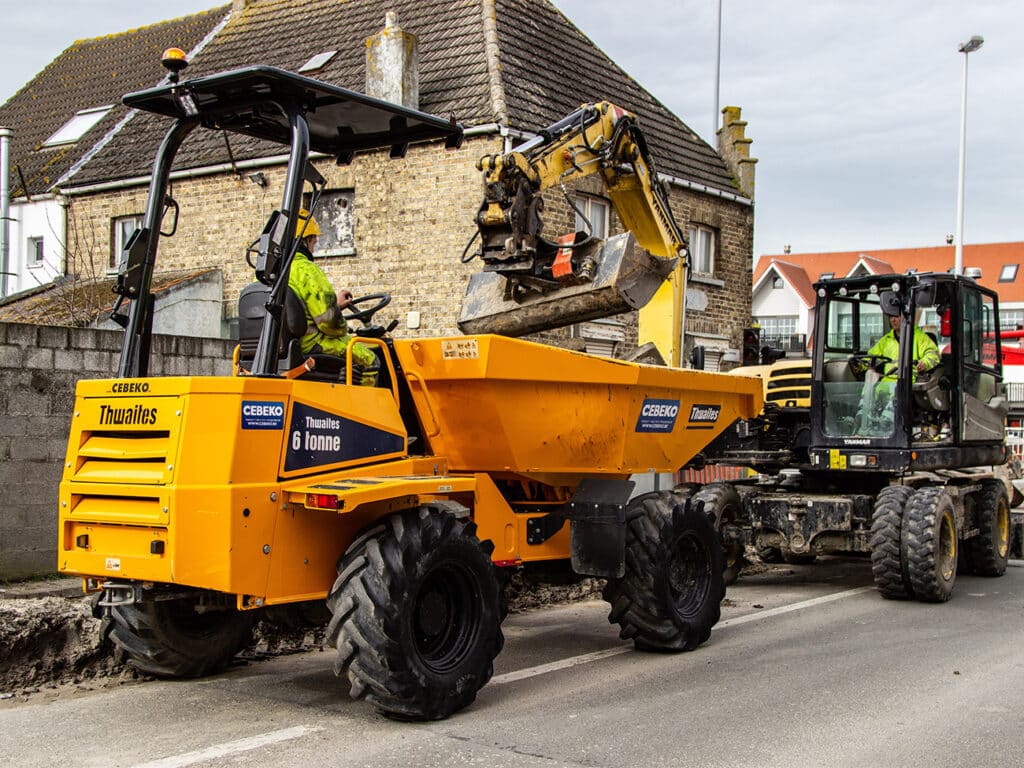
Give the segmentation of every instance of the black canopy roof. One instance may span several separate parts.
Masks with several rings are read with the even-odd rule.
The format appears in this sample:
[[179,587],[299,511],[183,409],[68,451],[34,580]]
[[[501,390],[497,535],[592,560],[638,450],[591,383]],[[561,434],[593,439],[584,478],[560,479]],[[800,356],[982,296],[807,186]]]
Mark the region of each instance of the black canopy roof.
[[251,66],[128,94],[122,100],[130,107],[175,118],[198,114],[204,125],[286,145],[292,142],[287,110],[291,104],[303,107],[309,127],[310,149],[347,160],[354,152],[389,147],[393,154],[404,154],[404,147],[415,142],[443,139],[450,146],[457,146],[462,140],[462,127],[453,119],[447,120],[270,66]]

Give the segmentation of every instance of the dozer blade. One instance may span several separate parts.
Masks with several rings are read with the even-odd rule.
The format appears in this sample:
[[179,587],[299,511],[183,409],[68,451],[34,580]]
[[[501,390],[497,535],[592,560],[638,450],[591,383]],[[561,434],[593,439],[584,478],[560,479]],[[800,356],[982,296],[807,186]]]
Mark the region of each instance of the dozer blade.
[[515,337],[614,315],[644,306],[652,297],[676,265],[678,259],[656,257],[640,247],[631,232],[610,237],[601,248],[597,257],[597,267],[592,281],[561,287],[542,293],[533,291],[518,300],[507,297],[506,284],[507,278],[495,272],[481,272],[471,277],[464,300],[458,326],[464,334],[494,334]]

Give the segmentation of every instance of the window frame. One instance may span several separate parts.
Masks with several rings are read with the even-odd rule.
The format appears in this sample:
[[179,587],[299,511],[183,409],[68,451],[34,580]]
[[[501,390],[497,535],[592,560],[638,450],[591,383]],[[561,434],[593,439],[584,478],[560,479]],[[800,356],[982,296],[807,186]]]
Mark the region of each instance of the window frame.
[[[111,226],[110,251],[107,268],[108,273],[116,272],[119,267],[121,253],[134,231],[143,227],[144,214],[128,214],[111,218]],[[123,233],[119,225],[132,219],[136,220],[135,229],[130,232]],[[124,233],[124,239],[120,239]]]
[[[699,278],[715,278],[715,265],[717,258],[718,233],[714,228],[701,224],[691,224],[689,228],[690,264],[690,271],[693,276]],[[699,256],[695,244],[704,235],[711,241],[707,251],[707,269],[703,269],[703,258]]]
[[[611,205],[608,199],[597,195],[578,193],[574,201],[574,224],[576,231],[586,232],[590,229],[586,227],[583,217],[590,221],[593,230],[590,234],[597,239],[606,240],[610,231]],[[602,227],[594,227],[594,208],[601,208],[603,218]]]
[[106,115],[114,108],[114,104],[80,110],[77,112],[42,143],[43,148],[63,146],[75,144],[107,116]]
[[26,240],[26,264],[28,268],[38,268],[45,264],[45,236],[29,236]]

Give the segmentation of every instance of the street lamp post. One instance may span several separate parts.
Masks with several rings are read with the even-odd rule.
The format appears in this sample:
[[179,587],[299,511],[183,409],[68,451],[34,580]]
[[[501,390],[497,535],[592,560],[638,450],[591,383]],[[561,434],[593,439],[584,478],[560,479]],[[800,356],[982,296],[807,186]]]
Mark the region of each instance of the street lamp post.
[[716,36],[717,41],[716,48],[715,82],[714,89],[714,100],[712,130],[711,136],[713,140],[717,134],[720,116],[719,110],[721,55],[721,38],[722,16],[722,0],[718,0],[718,6]]
[[960,141],[959,151],[956,236],[954,274],[963,274],[963,230],[964,208],[965,165],[967,93],[968,55],[982,47],[984,40],[982,36],[974,35],[967,42],[960,44],[958,51],[964,54],[961,112]]

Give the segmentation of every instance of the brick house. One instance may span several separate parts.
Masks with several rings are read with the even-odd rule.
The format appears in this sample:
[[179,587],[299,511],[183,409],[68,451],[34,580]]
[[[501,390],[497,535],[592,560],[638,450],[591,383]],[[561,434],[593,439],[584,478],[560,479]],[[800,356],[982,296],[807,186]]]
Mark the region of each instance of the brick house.
[[[466,281],[478,265],[460,263],[459,255],[475,231],[473,219],[482,195],[475,160],[483,154],[506,151],[585,102],[608,99],[638,114],[680,225],[691,234],[693,271],[686,290],[684,355],[694,344],[706,345],[711,369],[724,352],[736,346],[750,313],[754,164],[738,109],[727,107],[717,153],[581,34],[548,0],[464,0],[447,4],[372,0],[234,0],[231,6],[209,12],[210,31],[195,45],[186,78],[257,63],[274,65],[441,115],[453,114],[468,130],[460,150],[414,144],[403,159],[391,160],[386,153],[365,153],[342,167],[325,157],[316,164],[329,183],[318,214],[326,231],[319,263],[334,284],[348,286],[356,295],[388,289],[395,297],[386,314],[401,321],[397,333],[414,336],[453,333]],[[229,328],[240,289],[252,279],[244,254],[280,200],[285,165],[280,148],[205,131],[191,135],[177,156],[172,192],[182,211],[178,232],[162,242],[158,271],[219,268],[223,287],[221,317]],[[69,233],[90,232],[89,269],[114,266],[121,241],[143,212],[150,163],[166,126],[165,119],[115,106],[104,120],[116,120],[46,192],[61,199]],[[624,357],[635,349],[637,316],[632,314],[547,334],[545,339]],[[608,235],[621,230],[597,179],[585,179],[569,192],[593,221],[605,220]],[[550,195],[545,215],[548,234],[573,230],[575,215],[559,193]],[[399,39],[409,57],[390,82],[373,56],[390,37]],[[157,54],[149,63],[137,62],[140,86],[160,80]],[[25,89],[0,110],[0,123],[13,120]],[[170,24],[156,47],[183,46]],[[64,265],[68,272],[82,273],[82,253]],[[40,151],[26,146],[15,151],[16,159]],[[395,12],[393,25],[384,30],[385,11]]]

